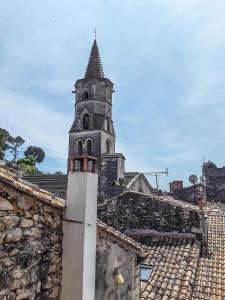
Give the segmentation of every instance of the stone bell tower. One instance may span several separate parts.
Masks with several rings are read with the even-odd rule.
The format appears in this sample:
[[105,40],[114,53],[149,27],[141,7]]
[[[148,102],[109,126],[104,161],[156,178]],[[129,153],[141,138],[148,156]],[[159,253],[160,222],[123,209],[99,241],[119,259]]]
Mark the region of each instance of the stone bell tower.
[[112,118],[112,103],[113,83],[108,79],[104,77],[104,75],[100,59],[97,43],[95,38],[92,49],[84,78],[76,81],[75,86],[75,119],[69,133],[69,157],[86,155],[96,157],[99,159],[102,154],[111,153],[115,153],[115,135]]
[[81,161],[86,157],[87,167],[85,164],[85,169],[89,170],[93,167],[90,162],[92,158],[97,158],[98,184],[98,202],[100,203],[110,197],[119,193],[123,190],[124,172],[124,156],[115,152],[115,135],[112,117],[112,103],[113,83],[108,79],[104,77],[103,69],[101,63],[96,38],[93,43],[89,60],[84,78],[76,81],[75,86],[75,118],[72,126],[69,132],[69,146],[68,169],[71,169],[71,162],[75,162],[73,165],[73,171],[83,171]]

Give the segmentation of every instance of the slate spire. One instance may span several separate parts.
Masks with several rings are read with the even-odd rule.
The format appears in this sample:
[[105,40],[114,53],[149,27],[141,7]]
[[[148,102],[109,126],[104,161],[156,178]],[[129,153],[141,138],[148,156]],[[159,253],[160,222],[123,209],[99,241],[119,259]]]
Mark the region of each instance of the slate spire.
[[99,53],[98,46],[96,40],[97,39],[94,39],[88,64],[85,75],[85,78],[88,79],[97,77],[98,78],[104,78],[103,68],[102,67]]

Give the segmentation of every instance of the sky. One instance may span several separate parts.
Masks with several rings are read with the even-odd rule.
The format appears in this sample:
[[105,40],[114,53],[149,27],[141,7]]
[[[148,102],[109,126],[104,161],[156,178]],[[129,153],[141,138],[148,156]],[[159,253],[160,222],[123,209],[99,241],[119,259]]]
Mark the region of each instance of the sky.
[[[74,117],[74,96],[71,92],[75,81],[84,76],[85,71],[94,37],[94,29],[97,28],[97,39],[105,76],[114,83],[113,106],[113,117],[116,134],[116,152],[122,152],[126,157],[126,171],[148,172],[169,170],[169,176],[160,177],[160,187],[168,190],[168,182],[174,180],[183,180],[187,186],[190,174],[201,175],[202,159],[214,161],[218,167],[225,165],[225,19],[225,0],[219,0],[103,0],[66,0],[62,1],[54,0],[37,1],[19,0],[0,1],[0,127],[7,129],[13,136],[20,135],[27,141],[21,151],[31,144],[41,147],[46,151],[46,160],[38,167],[47,172],[66,171],[66,164],[68,145],[68,132]],[[153,177],[148,177],[151,183],[155,184]]]

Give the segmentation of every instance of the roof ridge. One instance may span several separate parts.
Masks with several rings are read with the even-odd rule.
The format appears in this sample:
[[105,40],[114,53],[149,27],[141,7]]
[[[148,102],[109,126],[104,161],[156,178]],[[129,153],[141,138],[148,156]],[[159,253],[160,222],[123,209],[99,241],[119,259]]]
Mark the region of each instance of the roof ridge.
[[45,190],[39,188],[39,186],[31,183],[18,177],[19,176],[7,170],[0,167],[0,182],[1,180],[4,182],[23,192],[31,195],[51,205],[63,208],[65,207],[65,201],[62,199],[57,197],[53,194]]

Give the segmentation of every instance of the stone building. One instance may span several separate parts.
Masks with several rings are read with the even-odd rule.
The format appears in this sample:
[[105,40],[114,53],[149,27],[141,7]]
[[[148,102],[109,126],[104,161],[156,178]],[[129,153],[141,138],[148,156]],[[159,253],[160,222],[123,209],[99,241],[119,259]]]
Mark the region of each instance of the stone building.
[[[0,299],[8,300],[21,299],[60,299],[62,275],[62,264],[63,250],[62,246],[63,232],[63,220],[65,220],[65,201],[56,197],[52,194],[41,189],[38,186],[21,179],[16,175],[4,169],[0,168],[0,287]],[[96,300],[108,300],[121,299],[134,300],[139,299],[141,290],[140,289],[141,280],[140,275],[140,263],[146,255],[146,251],[144,247],[127,236],[98,220],[96,224],[97,228],[96,269]],[[75,281],[78,281],[80,274],[73,274]],[[73,254],[75,261],[78,254],[74,253]],[[68,300],[72,299],[67,297]]]
[[205,213],[196,206],[191,204],[180,201],[168,196],[159,196],[159,197],[136,192],[126,192],[109,200],[104,204],[98,206],[98,217],[100,219],[114,228],[126,234],[135,238],[138,238],[150,236],[166,237],[167,235],[177,237],[187,237],[197,238],[203,246],[207,244],[207,219]]
[[[204,175],[206,179],[206,191],[207,201],[211,203],[214,202],[225,203],[225,167],[220,168],[215,165],[215,163],[209,161],[204,163],[203,170]],[[198,205],[198,201],[203,198],[203,184],[200,182],[194,185],[183,187],[183,181],[174,181],[170,183],[170,193],[179,199],[187,201],[196,205]]]
[[[60,299],[60,293],[67,300],[77,297],[77,300],[82,299],[81,294],[67,297],[63,275],[70,273],[70,281],[74,286],[80,284],[82,290],[88,298],[89,282],[80,280],[83,275],[79,272],[69,273],[63,266],[66,254],[73,258],[67,261],[67,266],[73,268],[76,263],[81,271],[85,259],[86,274],[88,270],[88,262],[93,267],[93,258],[90,254],[95,253],[95,247],[81,244],[76,248],[81,252],[72,251],[68,245],[75,246],[77,240],[81,241],[88,238],[95,242],[95,234],[89,234],[97,231],[96,238],[96,256],[95,299],[119,300],[156,299],[160,300],[193,299],[225,299],[224,278],[225,243],[224,239],[225,225],[224,205],[213,204],[214,199],[222,201],[223,188],[219,188],[223,182],[223,170],[217,170],[216,166],[210,164],[206,174],[212,183],[212,200],[207,207],[200,208],[194,204],[191,197],[182,201],[180,196],[175,197],[154,195],[154,191],[143,174],[135,172],[125,173],[125,157],[120,153],[115,153],[115,137],[112,118],[112,99],[113,83],[104,77],[96,40],[94,40],[85,77],[77,81],[75,85],[76,102],[75,119],[70,131],[69,143],[68,170],[72,173],[92,172],[95,167],[95,156],[98,160],[98,191],[99,203],[97,207],[91,202],[92,198],[87,195],[89,183],[83,184],[79,192],[79,180],[71,182],[66,206],[65,201],[40,188],[40,186],[64,198],[67,190],[68,175],[58,176],[26,177],[32,184],[0,168],[0,276],[4,279],[0,281],[0,299]],[[80,208],[86,209],[86,203],[92,207],[91,222],[97,209],[99,219],[95,223],[81,220]],[[73,230],[73,235],[65,234],[65,229],[78,228],[77,235]],[[73,209],[77,219],[70,218]],[[67,236],[67,247],[61,248]],[[74,187],[76,182],[76,193],[73,193]],[[86,218],[86,211],[81,215]],[[212,178],[217,178],[215,184]],[[85,224],[86,231],[82,233]],[[67,209],[70,203],[71,210]],[[84,206],[83,199],[87,201]],[[90,226],[93,231],[88,231]],[[220,194],[214,192],[219,190]]]
[[147,249],[140,244],[125,235],[102,222],[98,220],[97,233],[96,268],[96,291],[95,300],[133,299],[132,300],[140,299],[141,293],[140,285],[141,281],[141,273],[140,262],[144,260],[147,254]]
[[62,234],[62,223],[65,201],[55,197],[49,193],[20,179],[14,174],[0,168],[0,299],[5,299],[9,300],[18,299],[59,299],[61,287]]
[[[127,190],[134,190],[147,193],[153,193],[153,189],[144,175],[137,172],[125,173],[125,158],[123,154],[119,153],[115,153],[115,143],[116,139],[113,122],[112,113],[112,106],[113,84],[110,79],[106,78],[104,75],[96,40],[94,40],[89,60],[84,78],[77,80],[74,86],[75,102],[75,117],[69,133],[68,165],[71,160],[76,160],[75,168],[79,170],[81,164],[80,160],[84,156],[94,157],[98,159],[99,188],[98,201],[100,203]],[[33,176],[25,176],[24,179],[36,184],[60,197],[65,198],[67,177],[62,175],[57,176],[49,175],[37,175]]]

